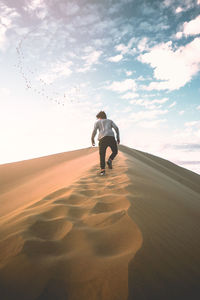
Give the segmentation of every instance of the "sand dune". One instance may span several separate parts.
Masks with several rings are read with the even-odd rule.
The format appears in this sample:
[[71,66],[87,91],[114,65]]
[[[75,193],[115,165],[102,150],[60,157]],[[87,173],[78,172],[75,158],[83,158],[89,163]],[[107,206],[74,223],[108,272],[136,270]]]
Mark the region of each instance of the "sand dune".
[[200,176],[160,158],[120,145],[119,153],[114,162],[114,169],[106,171],[106,177],[99,177],[99,156],[97,148],[88,148],[0,166],[1,185],[0,208],[1,213],[0,226],[0,294],[3,299],[31,299],[108,300],[156,299],[199,299],[200,261],[199,251],[200,247]]

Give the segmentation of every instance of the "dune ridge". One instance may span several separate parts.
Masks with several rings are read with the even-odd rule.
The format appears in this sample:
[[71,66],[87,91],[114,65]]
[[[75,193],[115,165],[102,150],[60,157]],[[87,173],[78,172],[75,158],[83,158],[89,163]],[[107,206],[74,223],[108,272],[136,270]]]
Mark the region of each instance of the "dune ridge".
[[[19,163],[16,170],[11,164],[4,182],[9,188],[7,194],[5,188],[0,198],[0,206],[3,210],[0,222],[0,293],[5,300],[16,299],[44,300],[48,299],[93,300],[174,299],[199,299],[200,262],[199,252],[200,246],[200,228],[199,224],[200,210],[200,176],[158,157],[121,145],[119,145],[119,151],[112,170],[107,169],[105,177],[99,177],[99,155],[96,147],[59,155],[58,160],[56,156],[43,158],[43,165],[40,159],[20,163],[23,170],[20,185],[13,174],[20,174]],[[26,163],[30,170],[26,172]],[[12,177],[9,183],[9,173]],[[5,170],[5,165],[0,171]]]
[[[115,166],[120,174],[108,170],[105,178],[100,177],[97,172],[99,167],[96,159],[94,166],[83,173],[81,177],[65,187],[55,190],[38,201],[14,211],[14,213],[7,214],[0,222],[3,227],[1,231],[0,282],[0,291],[5,299],[58,299],[111,299],[128,299],[128,263],[142,245],[142,238],[140,230],[127,213],[130,203],[127,198],[128,193],[126,188],[129,184],[129,179],[126,174],[127,168],[123,155],[120,153],[115,162]],[[91,158],[83,156],[86,161]]]

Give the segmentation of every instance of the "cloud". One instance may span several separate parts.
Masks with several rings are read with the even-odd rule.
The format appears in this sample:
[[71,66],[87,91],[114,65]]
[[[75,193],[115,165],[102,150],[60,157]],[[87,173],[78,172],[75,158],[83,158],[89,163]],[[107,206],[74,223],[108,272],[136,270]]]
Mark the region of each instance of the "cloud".
[[157,118],[157,116],[163,115],[168,113],[168,110],[154,110],[146,111],[142,110],[144,111],[135,112],[131,113],[130,116],[132,120],[132,121],[137,122],[144,120],[146,121],[147,120],[151,120]]
[[158,124],[164,123],[168,120],[165,119],[156,119],[158,120],[148,121],[143,121],[138,123],[137,125],[141,126],[139,127],[148,128],[156,128],[160,125]]
[[64,77],[68,77],[72,72],[71,67],[73,63],[70,60],[69,62],[63,63],[62,62],[56,63],[52,63],[48,71],[39,75],[36,79],[39,80],[41,80],[48,84],[52,83],[53,82],[57,79],[64,76]]
[[145,81],[146,79],[141,75],[136,79],[139,81]]
[[115,50],[122,53],[121,54],[121,55],[128,54],[133,54],[137,51],[136,50],[135,48],[132,48],[133,44],[136,40],[135,38],[131,38],[128,43],[126,47],[126,45],[122,43],[115,46]]
[[15,9],[11,8],[2,3],[0,3],[0,48],[1,50],[5,50],[7,45],[6,32],[14,26],[14,21],[19,15],[16,11]]
[[107,60],[111,62],[118,62],[122,60],[123,56],[124,55],[120,54],[112,57],[109,57]]
[[185,161],[179,160],[175,162],[178,164],[183,165],[200,165],[200,161]]
[[169,105],[169,108],[171,108],[175,106],[177,104],[175,100],[174,102]]
[[187,144],[189,143],[184,144],[183,142],[183,144],[173,145],[169,145],[170,148],[178,149],[178,150],[182,149],[180,150],[191,151],[199,151],[200,149],[200,144],[191,143]]
[[184,126],[185,125],[187,127],[192,127],[196,126],[200,127],[200,121],[192,121],[190,122],[185,122]]
[[192,165],[192,162],[199,161],[200,140],[200,136],[198,132],[198,128],[194,126],[193,122],[193,126],[182,128],[178,128],[172,132],[171,132],[169,136],[165,136],[163,140],[160,145],[160,149],[158,149],[158,154],[163,153],[167,159],[169,159],[175,163],[177,164],[186,166],[188,162],[188,168],[196,172],[200,173],[200,169],[195,167],[191,168],[190,161]]
[[176,8],[175,13],[177,14],[183,11],[183,8],[179,6],[179,7]]
[[25,10],[29,10],[33,11],[37,9],[45,6],[44,0],[31,0],[31,2],[30,0],[25,8]]
[[[172,9],[176,14],[181,12],[184,11],[185,11],[194,7],[195,7],[195,3],[194,2],[195,0],[187,0],[183,1],[171,0],[165,0],[163,4],[167,7]],[[180,2],[181,4],[182,5],[177,7],[177,2]],[[198,1],[200,0],[197,0]]]
[[151,82],[149,86],[143,87],[147,90],[176,90],[182,87],[191,80],[193,76],[197,74],[200,69],[200,38],[195,38],[194,40],[184,46],[181,46],[178,48],[173,49],[173,46],[171,41],[164,43],[159,44],[150,49],[150,51],[144,54],[141,54],[137,59],[143,63],[149,64],[154,70],[154,76],[158,81]]
[[196,107],[198,108],[196,109],[200,110],[200,105]]
[[165,0],[163,4],[164,4],[164,6],[168,7],[172,5],[173,1],[174,0]]
[[31,0],[31,2],[30,0],[26,6],[24,6],[24,10],[30,13],[33,13],[34,12],[39,19],[44,19],[46,17],[47,13],[47,7],[44,0]]
[[169,98],[164,98],[162,99],[146,100],[141,99],[133,100],[130,101],[130,104],[134,104],[138,105],[143,106],[146,108],[150,109],[154,109],[157,108],[157,104],[159,105],[164,103],[169,100],[167,99]]
[[195,19],[188,22],[185,22],[183,26],[183,32],[185,36],[194,35],[200,34],[200,15],[195,18]]
[[3,49],[4,45],[5,45],[6,35],[7,28],[6,27],[4,24],[0,24],[0,49]]
[[102,51],[97,51],[95,50],[93,51],[87,55],[82,58],[86,61],[86,65],[89,66],[90,66],[97,63],[102,53]]
[[136,82],[132,79],[127,79],[123,81],[115,81],[110,85],[106,87],[106,89],[121,93],[131,90],[134,91],[136,90]]
[[129,76],[130,76],[134,73],[131,71],[126,71],[126,75]]
[[177,32],[175,36],[178,40],[179,39],[182,38],[183,34],[182,32]]
[[61,12],[68,16],[71,16],[76,14],[79,10],[80,9],[78,5],[77,4],[77,3],[70,1],[72,2],[68,1],[66,3],[64,2],[58,4]]
[[89,53],[81,58],[85,61],[85,62],[83,67],[78,69],[77,71],[80,72],[85,72],[89,70],[90,70],[93,65],[98,63],[99,61],[99,59],[102,53],[102,51],[93,50],[92,46],[87,49],[86,47],[85,52],[87,52]]
[[177,38],[181,38],[183,35],[186,36],[186,37],[200,34],[200,15],[198,16],[194,19],[188,22],[184,22],[184,23],[182,27],[182,31],[177,32],[176,36]]
[[[130,106],[125,107],[122,111],[124,113],[131,112],[132,111],[132,107]],[[119,113],[121,111],[120,109]]]
[[146,37],[142,38],[139,42],[137,47],[139,51],[139,52],[143,52],[149,49],[147,44],[148,40],[148,39],[149,38]]
[[184,110],[180,110],[182,111],[179,111],[179,115],[183,115],[185,111]]
[[123,99],[133,99],[138,97],[139,95],[137,93],[133,92],[129,92],[120,97]]

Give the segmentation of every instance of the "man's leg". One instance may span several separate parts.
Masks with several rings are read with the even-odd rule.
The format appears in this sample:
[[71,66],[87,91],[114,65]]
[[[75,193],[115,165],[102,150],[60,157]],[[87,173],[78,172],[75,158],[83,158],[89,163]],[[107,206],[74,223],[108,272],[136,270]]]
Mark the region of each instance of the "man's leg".
[[101,169],[105,169],[105,161],[106,149],[108,145],[107,144],[105,139],[103,137],[102,140],[99,141],[99,147],[100,161],[100,165]]
[[110,155],[109,159],[113,160],[117,154],[118,152],[117,142],[116,141],[114,137],[112,137],[111,136],[109,145],[112,151],[111,155]]

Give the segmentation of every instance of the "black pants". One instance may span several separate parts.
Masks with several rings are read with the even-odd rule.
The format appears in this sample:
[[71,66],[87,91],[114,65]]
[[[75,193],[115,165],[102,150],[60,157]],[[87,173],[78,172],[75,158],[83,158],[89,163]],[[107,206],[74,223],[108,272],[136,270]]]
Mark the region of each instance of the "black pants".
[[118,152],[117,142],[116,141],[114,136],[105,136],[99,140],[99,147],[100,161],[100,165],[101,169],[104,169],[105,167],[105,162],[106,150],[108,146],[111,148],[112,152],[109,158],[112,160],[114,159]]

